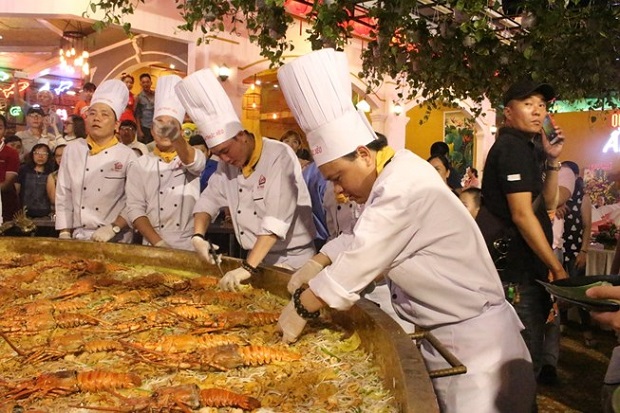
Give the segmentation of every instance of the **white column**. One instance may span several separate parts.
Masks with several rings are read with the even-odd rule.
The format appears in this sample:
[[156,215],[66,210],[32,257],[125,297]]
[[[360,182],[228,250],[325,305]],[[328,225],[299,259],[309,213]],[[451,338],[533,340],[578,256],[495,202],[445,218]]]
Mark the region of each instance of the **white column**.
[[404,112],[400,116],[393,113],[389,114],[385,122],[385,126],[384,133],[388,139],[389,144],[395,149],[404,149],[406,141],[406,126],[410,119]]

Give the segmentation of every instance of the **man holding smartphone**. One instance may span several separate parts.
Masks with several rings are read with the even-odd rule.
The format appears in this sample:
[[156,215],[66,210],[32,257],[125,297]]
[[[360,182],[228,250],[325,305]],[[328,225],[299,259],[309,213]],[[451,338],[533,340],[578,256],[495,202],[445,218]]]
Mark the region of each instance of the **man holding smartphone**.
[[558,280],[567,277],[564,268],[551,249],[552,233],[551,223],[547,211],[555,210],[558,197],[558,173],[561,167],[558,161],[563,145],[563,138],[560,129],[554,129],[559,138],[553,146],[542,132],[543,121],[546,115],[548,102],[556,97],[551,85],[537,83],[530,80],[523,80],[512,85],[504,95],[504,126],[499,129],[498,136],[487,157],[482,185],[483,204],[490,212],[515,229],[506,258],[506,265],[501,277],[503,283],[512,285],[514,294],[511,300],[525,328],[522,333],[531,354],[536,375],[540,372],[545,323],[551,307],[549,294],[536,281]]

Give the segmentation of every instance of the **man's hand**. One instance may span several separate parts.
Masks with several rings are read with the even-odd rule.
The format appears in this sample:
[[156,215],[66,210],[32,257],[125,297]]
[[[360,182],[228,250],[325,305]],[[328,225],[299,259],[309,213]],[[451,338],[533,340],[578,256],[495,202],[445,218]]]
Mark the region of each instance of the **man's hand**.
[[181,137],[181,129],[179,124],[175,121],[165,122],[159,119],[154,119],[153,124],[153,131],[158,137],[170,139],[172,142],[180,137]]
[[[620,286],[601,286],[599,287],[593,287],[586,290],[586,295],[591,298],[598,299],[603,299],[620,300]],[[591,311],[590,314],[595,321],[605,326],[613,328],[618,334],[620,331],[620,312],[597,312]]]
[[197,253],[209,264],[213,265],[220,264],[222,255],[220,254],[214,254],[211,252],[219,250],[219,246],[211,243],[198,235],[194,235],[191,240],[193,246]]
[[155,247],[164,248],[171,248],[170,245],[164,240],[162,239],[154,245]]
[[113,229],[113,225],[106,225],[101,227],[94,231],[91,237],[91,240],[97,242],[107,242],[111,240],[116,234]]
[[291,276],[291,278],[287,286],[288,291],[292,294],[300,287],[304,284],[306,284],[320,272],[324,267],[313,259],[311,259],[307,262]]
[[556,127],[555,132],[556,130],[557,136],[556,141],[552,146],[544,133],[542,135],[542,142],[545,154],[546,154],[549,161],[555,161],[560,155],[562,151],[565,142],[565,138],[561,129],[561,128]]
[[292,343],[296,341],[301,334],[306,324],[306,320],[297,314],[292,299],[286,307],[285,307],[280,316],[278,322],[278,328],[282,333],[282,341],[286,343]]
[[226,273],[223,278],[219,282],[219,286],[222,290],[229,291],[234,291],[238,290],[240,286],[242,281],[249,279],[251,277],[251,273],[247,270],[241,267]]

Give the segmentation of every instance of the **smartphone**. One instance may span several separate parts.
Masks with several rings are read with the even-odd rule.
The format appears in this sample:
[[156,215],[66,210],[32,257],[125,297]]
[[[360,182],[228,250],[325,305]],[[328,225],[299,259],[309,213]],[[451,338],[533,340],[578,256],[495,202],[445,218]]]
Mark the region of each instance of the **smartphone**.
[[555,125],[553,120],[549,114],[547,114],[543,121],[542,128],[548,140],[551,145],[556,144],[559,138],[559,137],[555,129]]

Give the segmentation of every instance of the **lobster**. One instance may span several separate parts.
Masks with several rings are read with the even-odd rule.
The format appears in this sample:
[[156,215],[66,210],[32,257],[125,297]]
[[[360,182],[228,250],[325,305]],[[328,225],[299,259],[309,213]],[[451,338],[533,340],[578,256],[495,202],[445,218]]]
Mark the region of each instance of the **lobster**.
[[46,313],[33,317],[24,317],[11,320],[6,320],[0,323],[0,332],[5,333],[12,333],[35,334],[44,330],[50,330],[58,328],[71,328],[88,325],[108,324],[103,321],[87,315],[78,313],[63,313],[57,314]]
[[48,396],[66,396],[80,392],[88,392],[111,391],[118,389],[124,389],[139,386],[142,382],[140,377],[132,373],[121,373],[109,372],[100,370],[88,371],[65,370],[51,373],[45,373],[30,379],[17,383],[12,389],[1,396],[4,400],[29,399],[35,397],[42,398]]

